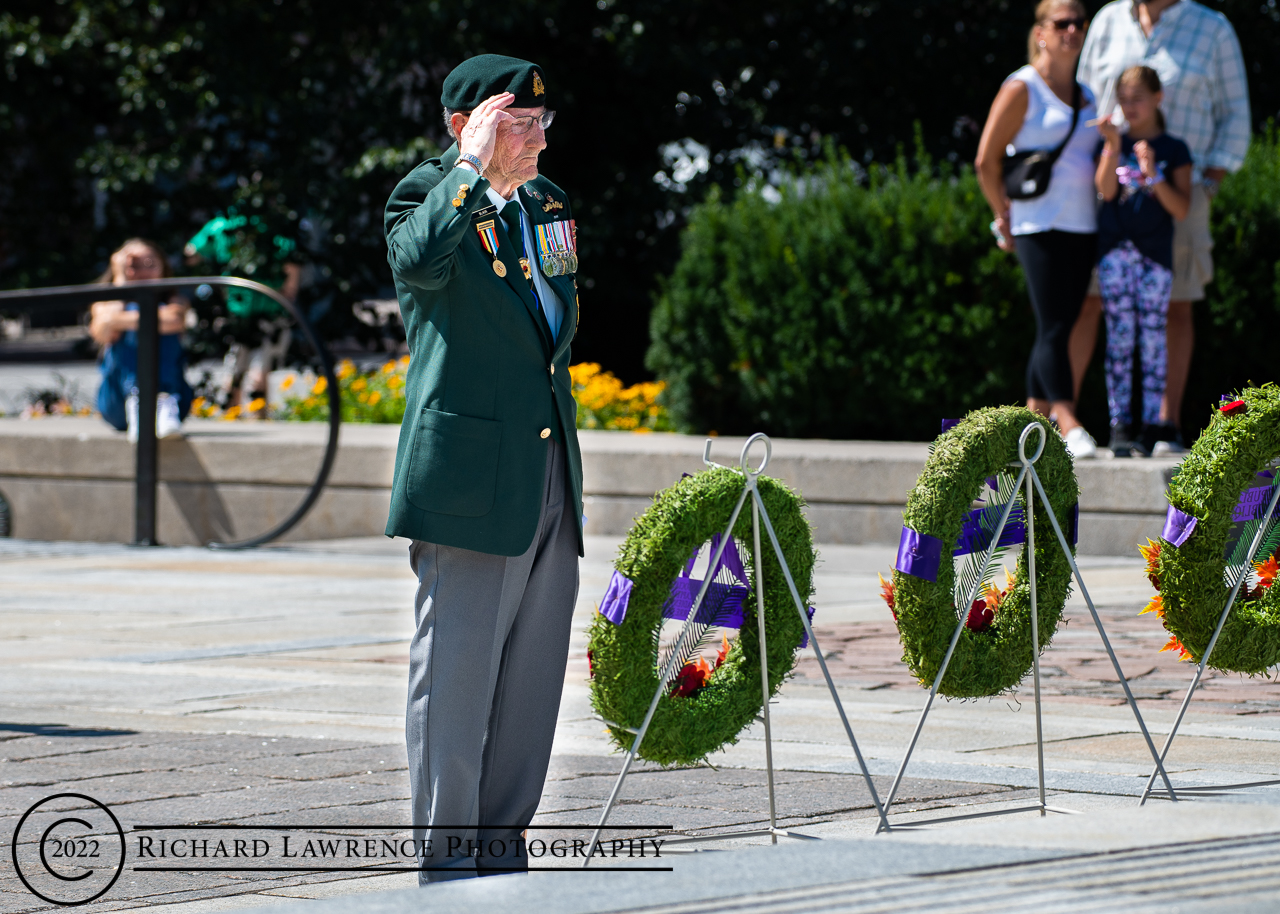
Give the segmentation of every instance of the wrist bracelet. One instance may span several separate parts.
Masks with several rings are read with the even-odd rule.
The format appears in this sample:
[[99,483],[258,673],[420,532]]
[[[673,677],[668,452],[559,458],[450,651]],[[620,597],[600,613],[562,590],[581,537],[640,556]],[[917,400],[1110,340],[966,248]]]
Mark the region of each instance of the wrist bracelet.
[[465,163],[471,166],[477,175],[482,175],[484,170],[483,164],[477,156],[465,153],[459,155],[458,159],[460,163]]

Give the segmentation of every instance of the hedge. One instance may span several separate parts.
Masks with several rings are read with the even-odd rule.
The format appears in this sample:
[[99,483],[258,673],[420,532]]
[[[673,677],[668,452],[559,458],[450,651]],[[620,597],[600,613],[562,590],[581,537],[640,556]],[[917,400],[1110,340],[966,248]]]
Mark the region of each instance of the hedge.
[[[1034,337],[1034,323],[1017,259],[994,248],[989,230],[990,214],[971,168],[932,162],[922,154],[866,169],[833,151],[821,163],[797,167],[778,188],[748,184],[730,200],[715,189],[691,212],[679,262],[656,295],[647,364],[667,386],[663,395],[675,427],[688,432],[751,433],[806,437],[929,440],[937,434],[939,420],[987,405],[1023,402],[1026,359]],[[1255,139],[1244,170],[1226,179],[1212,213],[1217,274],[1205,304],[1196,306],[1198,346],[1183,414],[1185,430],[1194,435],[1208,420],[1220,392],[1249,384],[1279,379],[1268,328],[1280,313],[1280,142],[1274,130]],[[1106,406],[1097,380],[1104,343],[1101,337],[1080,407],[1087,424],[1106,440]]]

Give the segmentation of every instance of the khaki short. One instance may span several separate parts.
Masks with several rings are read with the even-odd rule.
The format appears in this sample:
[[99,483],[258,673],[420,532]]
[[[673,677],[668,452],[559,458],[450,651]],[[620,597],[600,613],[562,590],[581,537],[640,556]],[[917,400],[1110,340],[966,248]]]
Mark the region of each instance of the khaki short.
[[[1191,204],[1187,219],[1176,221],[1173,245],[1173,282],[1170,301],[1203,301],[1205,287],[1213,278],[1212,240],[1209,224],[1210,200],[1202,185],[1194,184],[1191,189]],[[1096,268],[1089,284],[1088,295],[1100,296]]]

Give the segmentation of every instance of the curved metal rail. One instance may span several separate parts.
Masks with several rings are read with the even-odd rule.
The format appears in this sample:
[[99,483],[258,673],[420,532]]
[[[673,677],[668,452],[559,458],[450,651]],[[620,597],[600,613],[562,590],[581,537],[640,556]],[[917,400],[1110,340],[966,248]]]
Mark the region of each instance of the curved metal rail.
[[[206,545],[214,549],[243,549],[262,545],[283,535],[306,515],[318,499],[329,476],[336,458],[341,420],[340,394],[331,356],[297,306],[277,291],[261,283],[237,277],[201,276],[138,280],[117,284],[93,284],[6,291],[0,292],[0,305],[9,304],[25,309],[35,307],[86,307],[97,301],[118,299],[123,290],[142,290],[151,294],[139,296],[139,438],[137,448],[136,511],[138,530],[136,543],[155,545],[155,488],[158,480],[154,420],[157,381],[155,376],[156,362],[151,360],[152,377],[143,379],[144,348],[158,340],[156,293],[165,290],[181,291],[196,298],[203,287],[222,286],[248,289],[272,299],[289,313],[317,354],[327,383],[330,410],[328,439],[319,470],[302,502],[284,521],[261,535],[230,543],[211,542]],[[149,524],[144,520],[149,511]]]

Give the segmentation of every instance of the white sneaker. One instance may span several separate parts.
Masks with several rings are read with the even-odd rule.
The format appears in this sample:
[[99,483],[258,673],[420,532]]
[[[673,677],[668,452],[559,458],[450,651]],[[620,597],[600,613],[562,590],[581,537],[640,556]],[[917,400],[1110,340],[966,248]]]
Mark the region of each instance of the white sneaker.
[[1077,426],[1063,436],[1068,451],[1075,459],[1083,459],[1094,458],[1098,452],[1096,442],[1083,426]]
[[157,397],[156,426],[156,438],[161,439],[180,434],[181,424],[178,401],[176,397],[162,391]]
[[1177,441],[1158,441],[1153,444],[1152,453],[1152,457],[1158,457],[1181,456],[1187,453],[1187,448]]
[[127,427],[127,439],[129,443],[136,444],[138,440],[138,395],[136,389],[126,398],[125,407]]

